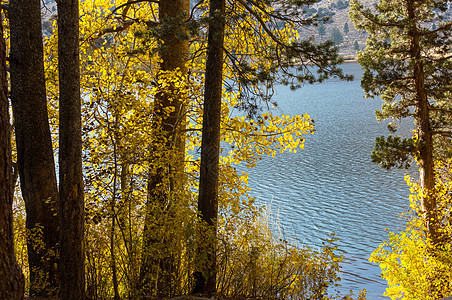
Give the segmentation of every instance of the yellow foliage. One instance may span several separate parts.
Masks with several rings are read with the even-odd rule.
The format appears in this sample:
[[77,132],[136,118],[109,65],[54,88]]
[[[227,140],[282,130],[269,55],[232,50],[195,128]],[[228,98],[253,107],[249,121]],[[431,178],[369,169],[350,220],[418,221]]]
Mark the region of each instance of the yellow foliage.
[[[159,235],[177,241],[177,249],[170,249],[177,263],[174,293],[189,293],[193,265],[193,245],[196,234],[196,205],[199,171],[199,156],[197,152],[201,146],[202,112],[206,39],[201,29],[198,37],[194,37],[190,47],[190,58],[187,62],[188,74],[177,70],[164,72],[159,68],[160,59],[156,50],[161,43],[157,38],[146,36],[147,25],[143,22],[125,22],[133,20],[159,21],[157,3],[147,2],[131,4],[125,14],[112,13],[112,7],[117,7],[129,1],[87,0],[80,2],[80,44],[83,132],[83,142],[86,219],[86,271],[87,293],[104,299],[113,297],[112,262],[117,264],[120,294],[133,298],[138,280],[146,210],[147,186],[150,170],[155,171],[167,166],[175,159],[174,143],[168,141],[156,119],[158,115],[170,115],[176,107],[169,105],[160,109],[155,103],[159,93],[168,95],[168,102],[177,99],[183,101],[187,123],[185,131],[186,153],[184,162],[187,179],[183,191],[168,195],[175,207],[174,223],[169,223],[164,212],[157,221]],[[287,299],[297,294],[322,300],[328,286],[336,282],[339,258],[328,245],[318,253],[308,249],[295,247],[275,237],[262,217],[262,210],[248,193],[248,173],[237,171],[234,165],[243,163],[252,168],[262,156],[274,156],[285,151],[294,152],[304,147],[304,136],[315,131],[310,116],[275,115],[270,112],[256,113],[254,118],[245,117],[233,109],[241,106],[247,95],[264,95],[264,104],[273,93],[270,80],[255,81],[256,70],[264,74],[270,70],[276,74],[277,66],[271,58],[276,42],[264,33],[262,25],[239,5],[233,12],[243,17],[228,22],[226,40],[225,82],[238,82],[237,86],[223,89],[221,140],[224,150],[220,159],[219,224],[219,248],[221,291],[226,295],[250,294],[239,289],[252,287],[249,291],[262,291],[268,287],[283,288]],[[54,150],[58,150],[58,96],[57,29],[54,34],[44,40],[46,77],[49,117],[53,135]],[[285,27],[272,31],[282,41],[292,41],[298,34],[289,22]],[[235,67],[245,63],[254,72],[238,74]],[[264,22],[273,8],[267,7],[268,11],[254,10]],[[163,256],[159,249],[148,249],[157,260]],[[231,280],[238,284],[244,275],[243,285],[226,286]],[[18,228],[16,236],[22,241],[25,235]],[[171,178],[164,178],[162,185],[169,186]],[[23,216],[16,213],[16,220],[23,222]],[[243,266],[249,272],[242,275]]]
[[452,206],[452,159],[444,162],[436,161],[436,184],[433,195],[437,203],[437,220],[436,225],[440,234],[439,243],[434,244],[426,237],[424,223],[420,214],[421,210],[420,201],[421,193],[420,188],[407,177],[407,181],[411,188],[410,204],[412,212],[408,217],[407,228],[400,233],[390,233],[388,239],[375,250],[371,256],[370,261],[379,264],[382,270],[382,275],[387,281],[389,286],[384,294],[394,299],[437,299],[452,295],[452,260],[450,256],[452,244],[451,210]]

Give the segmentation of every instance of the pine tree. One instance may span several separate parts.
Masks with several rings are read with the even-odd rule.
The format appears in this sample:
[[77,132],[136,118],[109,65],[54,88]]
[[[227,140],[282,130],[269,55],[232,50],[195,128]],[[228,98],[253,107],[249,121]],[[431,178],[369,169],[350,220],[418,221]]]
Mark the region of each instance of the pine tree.
[[[143,233],[143,254],[140,269],[140,286],[141,292],[150,293],[153,286],[157,287],[155,292],[161,298],[173,296],[175,282],[174,277],[175,268],[173,256],[178,256],[170,252],[177,242],[172,241],[170,236],[161,236],[155,237],[159,226],[181,227],[173,222],[175,204],[182,196],[184,188],[184,178],[185,140],[184,134],[185,118],[185,105],[183,97],[178,94],[177,89],[172,82],[171,87],[158,93],[154,105],[154,130],[157,137],[150,145],[153,153],[150,158],[150,167],[148,181],[148,196],[146,221]],[[180,72],[182,77],[187,75],[188,47],[188,34],[185,24],[189,14],[189,0],[161,0],[159,4],[159,24],[158,28],[162,43],[159,49],[161,77],[165,77],[165,72]],[[152,257],[150,249],[161,254],[159,258]]]
[[58,288],[58,282],[56,265],[57,261],[58,228],[57,209],[58,194],[55,167],[48,116],[44,69],[40,2],[39,0],[27,1],[11,0],[8,11],[10,30],[10,53],[9,57],[10,67],[11,95],[17,151],[17,160],[22,196],[25,202],[26,214],[26,227],[29,233],[27,240],[28,261],[30,273],[30,296],[53,296]]
[[13,225],[13,193],[14,185],[11,154],[11,128],[9,112],[6,54],[6,44],[3,35],[3,26],[1,22],[2,18],[0,14],[0,32],[2,35],[0,38],[0,229],[0,299],[10,299],[19,300],[24,298],[24,277],[16,259],[14,248]]
[[324,36],[326,33],[326,29],[323,23],[322,23],[318,26],[317,31],[318,29],[318,34],[322,36]]
[[358,41],[355,41],[354,44],[354,49],[355,51],[359,51],[360,50]]
[[[452,34],[452,23],[444,21],[444,13],[448,10],[450,1],[423,1],[415,0],[393,1],[382,1],[375,7],[375,11],[365,7],[355,0],[351,4],[350,16],[358,30],[365,30],[370,34],[365,50],[359,53],[358,60],[364,69],[362,84],[367,97],[380,96],[384,102],[380,111],[377,111],[377,120],[392,119],[392,123],[388,126],[391,131],[395,131],[398,120],[408,117],[413,117],[416,125],[416,131],[412,139],[403,139],[399,137],[378,138],[372,157],[375,162],[386,168],[409,166],[409,157],[415,157],[419,163],[421,186],[425,195],[422,200],[422,207],[427,230],[431,239],[435,241],[436,233],[434,224],[436,204],[435,199],[431,193],[434,187],[434,157],[440,158],[451,151],[452,122],[451,113],[452,104],[450,91],[452,87],[452,62],[451,58]],[[430,29],[432,23],[437,25],[437,30]]]
[[[279,81],[285,84],[290,84],[293,90],[305,82],[313,83],[322,81],[329,76],[337,76],[343,79],[349,79],[335,66],[340,60],[336,50],[330,42],[314,46],[310,41],[296,41],[280,32],[280,20],[286,20],[287,31],[295,24],[311,24],[320,21],[312,18],[303,19],[298,12],[300,3],[296,4],[278,0],[269,3],[238,0],[239,7],[232,6],[235,10],[225,8],[225,0],[210,1],[209,30],[205,79],[204,102],[198,206],[198,213],[207,229],[202,235],[203,250],[199,251],[197,261],[203,262],[202,268],[195,273],[195,293],[211,295],[215,293],[216,263],[216,252],[215,247],[218,212],[219,160],[221,124],[221,105],[224,70],[223,55],[226,54],[226,61],[234,72],[228,74],[237,85],[242,103],[238,106],[254,117],[261,105],[270,100],[263,91],[255,89],[256,85],[260,83],[267,88]],[[259,54],[263,51],[262,46],[246,41],[243,31],[247,34],[255,34],[270,41],[274,46],[266,45],[268,56],[256,65],[252,64],[256,58],[250,49],[258,49]],[[223,43],[225,36],[232,33],[245,43],[236,48],[234,56]],[[302,62],[307,59],[319,66],[319,76],[313,76],[307,69],[307,65],[300,64],[294,71],[295,62]],[[242,18],[254,21],[262,28],[243,27]],[[277,57],[276,65],[268,63]],[[273,10],[272,7],[280,7],[280,10]],[[272,18],[266,18],[267,13]],[[234,88],[229,86],[229,91]]]
[[215,293],[216,283],[216,251],[215,251],[218,211],[219,165],[220,147],[221,109],[223,77],[223,65],[224,57],[223,53],[225,26],[225,12],[226,0],[211,0],[209,10],[210,19],[209,24],[207,56],[205,78],[203,120],[201,154],[199,188],[198,209],[201,219],[207,224],[206,237],[202,249],[198,250],[198,257],[206,257],[206,266],[204,270],[198,270],[195,274],[195,282],[194,293],[200,293],[210,296]]
[[343,37],[340,31],[335,27],[334,27],[331,32],[331,38],[334,44],[334,45],[338,45],[342,43],[343,41]]
[[59,82],[59,201],[60,247],[59,272],[60,276],[60,299],[71,299],[80,300],[85,298],[84,241],[84,187],[82,169],[81,103],[80,90],[79,32],[79,1],[67,0],[57,0],[58,12],[58,60]]
[[343,30],[345,35],[347,35],[349,32],[349,26],[347,22],[344,24],[344,26]]
[[[224,39],[227,41],[219,52],[223,55],[224,63],[216,59],[206,59],[215,66],[203,66],[203,59],[207,57],[204,49],[208,48],[207,58],[210,54],[210,44],[206,48],[203,29],[190,38],[196,67],[190,72],[197,73],[205,67],[205,99],[209,98],[208,90],[220,97],[222,108],[219,113],[217,104],[212,110],[205,105],[203,118],[207,123],[208,115],[222,116],[220,133],[213,123],[203,126],[203,130],[213,130],[212,135],[223,137],[226,124],[223,113],[227,101],[235,102],[231,106],[245,110],[250,115],[257,116],[256,112],[269,101],[271,85],[279,82],[296,88],[305,83],[321,81],[331,76],[346,78],[336,66],[341,60],[331,41],[316,45],[309,40],[301,41],[295,38],[297,25],[308,25],[319,21],[299,14],[299,6],[289,5],[287,1],[272,1],[275,5],[270,6],[265,2],[244,1],[240,0],[226,2],[226,16]],[[216,17],[201,17],[208,3],[200,0],[189,15],[180,11],[166,23],[157,18],[140,22],[139,19],[126,19],[117,26],[104,28],[99,34],[122,31],[135,22],[149,27],[147,31],[152,40],[164,40],[165,29],[171,28],[171,21],[179,20],[174,27],[178,29],[176,37],[171,36],[152,51],[148,54],[162,54],[166,51],[174,51],[174,41],[187,42],[180,35],[186,26],[196,30],[199,25],[210,24],[219,25]],[[166,248],[155,248],[156,241],[164,245],[168,239],[178,239],[167,234],[179,225],[168,222],[164,227],[157,223],[151,223],[151,227],[148,245],[144,234],[142,245],[144,250],[151,250],[148,256],[150,263],[142,262],[140,273],[150,277],[149,285],[145,282],[145,296],[165,297],[165,291],[159,288],[159,281],[165,280],[166,274],[159,273],[159,260],[168,254],[168,243]],[[150,177],[157,175],[166,186],[158,185],[161,192],[148,186],[148,199],[157,199],[150,206],[160,202],[166,211],[158,217],[165,218],[174,198],[170,186],[171,177],[164,167],[177,162],[176,156],[169,156],[165,154],[155,158],[155,162],[160,162],[163,172],[149,173]],[[208,183],[202,186],[208,189],[213,188],[214,192],[199,189],[199,198],[203,193],[203,198],[198,205],[201,216],[215,233],[217,213],[215,205],[218,198],[218,177],[207,175]],[[215,275],[215,262],[213,258],[206,263],[210,270],[201,270],[204,286],[198,289],[202,293],[211,293]],[[215,173],[215,168],[219,169],[218,147],[212,146],[211,161],[207,165],[208,170],[201,166],[201,172]],[[156,144],[160,145],[159,151],[150,151],[157,154],[166,153],[166,140],[154,138]],[[153,109],[159,108],[160,93],[167,91],[158,89],[153,104]],[[164,116],[165,125],[169,124],[168,112],[174,112],[172,105],[164,108],[166,112]],[[119,6],[115,11],[122,12],[122,8],[137,5],[134,0]],[[166,2],[171,3],[175,1],[161,1],[153,9],[160,11],[160,5]],[[196,105],[197,95],[190,99],[189,106]],[[311,73],[312,64],[319,66],[319,72]],[[204,144],[204,132],[201,153],[209,151]],[[153,123],[159,112],[154,111],[150,119]],[[232,93],[237,100],[221,97]],[[134,34],[144,40],[144,31]],[[204,238],[208,235],[202,230],[199,235]],[[152,134],[158,129],[150,125]],[[160,88],[159,82],[165,79],[160,77],[156,86]],[[262,124],[266,120],[259,114],[257,118],[262,118]],[[217,236],[213,235],[212,242],[216,241]],[[210,255],[205,257],[214,258],[216,254]],[[171,294],[178,289],[169,289]],[[234,92],[223,94],[225,90]],[[296,122],[298,127],[304,122]],[[221,77],[214,75],[223,72]],[[140,258],[144,259],[145,251]],[[306,5],[311,1],[303,1]],[[285,30],[280,30],[283,24]],[[154,150],[152,144],[149,149]],[[121,14],[117,19],[121,20]],[[281,8],[276,10],[272,7]]]

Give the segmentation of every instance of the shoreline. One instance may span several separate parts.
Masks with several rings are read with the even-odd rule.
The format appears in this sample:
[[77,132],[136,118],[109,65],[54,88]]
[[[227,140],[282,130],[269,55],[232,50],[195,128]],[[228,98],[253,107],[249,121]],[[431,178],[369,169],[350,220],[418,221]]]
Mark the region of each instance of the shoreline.
[[341,58],[344,60],[343,63],[356,63],[358,62],[357,59],[356,55],[341,55]]

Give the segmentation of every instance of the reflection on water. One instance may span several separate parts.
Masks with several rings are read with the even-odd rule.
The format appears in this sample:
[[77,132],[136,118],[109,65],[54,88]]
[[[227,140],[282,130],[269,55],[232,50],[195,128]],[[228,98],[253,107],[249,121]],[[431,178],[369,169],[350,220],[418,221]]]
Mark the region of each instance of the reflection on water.
[[[393,231],[400,231],[403,227],[404,221],[399,218],[399,213],[408,211],[408,189],[404,180],[404,170],[386,171],[370,162],[370,153],[374,145],[375,137],[388,134],[385,125],[376,122],[374,112],[381,105],[380,100],[364,99],[360,84],[361,70],[359,64],[347,64],[342,67],[346,73],[355,75],[355,82],[346,82],[331,80],[320,85],[306,86],[294,93],[285,87],[278,87],[275,99],[279,103],[277,112],[287,114],[308,114],[315,119],[315,134],[307,137],[304,150],[293,153],[280,154],[273,158],[265,158],[259,162],[256,168],[247,170],[250,174],[249,182],[253,195],[263,204],[271,203],[273,211],[278,210],[280,222],[284,226],[286,235],[289,239],[296,238],[300,243],[310,246],[320,245],[333,231],[340,240],[336,243],[345,256],[345,262],[342,267],[342,291],[354,290],[355,294],[365,287],[368,292],[368,299],[380,299],[386,287],[386,282],[379,277],[380,269],[367,261],[370,254],[386,237],[385,227]],[[404,130],[409,133],[408,124]]]

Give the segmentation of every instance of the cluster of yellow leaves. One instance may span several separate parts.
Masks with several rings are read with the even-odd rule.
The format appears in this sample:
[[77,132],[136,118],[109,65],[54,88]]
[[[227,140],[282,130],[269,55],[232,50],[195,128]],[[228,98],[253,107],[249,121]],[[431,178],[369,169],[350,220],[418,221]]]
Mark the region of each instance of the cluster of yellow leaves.
[[[131,291],[138,275],[140,235],[143,229],[149,169],[169,164],[176,157],[162,154],[170,150],[156,125],[155,118],[160,113],[169,114],[175,109],[169,105],[160,112],[155,110],[155,99],[160,92],[183,101],[187,123],[185,131],[186,148],[185,171],[188,176],[180,207],[186,209],[180,223],[187,228],[195,223],[194,207],[197,196],[201,139],[206,37],[202,30],[191,42],[191,59],[187,62],[188,74],[179,70],[164,72],[159,69],[160,59],[156,52],[160,42],[156,39],[144,38],[138,34],[148,29],[145,22],[159,22],[157,3],[147,2],[131,4],[127,9],[114,12],[112,8],[124,5],[129,1],[87,0],[80,2],[80,48],[84,154],[85,198],[87,213],[87,247],[88,287],[98,274],[105,278],[98,286],[111,286],[111,277],[109,234],[105,234],[114,218],[119,230],[113,233],[117,242],[115,248],[121,259],[119,263],[123,276],[130,281],[120,288]],[[231,245],[240,246],[245,240],[248,246],[241,249],[243,255],[254,245],[264,251],[273,245],[257,244],[266,233],[266,242],[271,239],[269,230],[263,234],[255,223],[261,212],[248,192],[248,173],[237,171],[234,165],[242,162],[252,168],[262,156],[274,156],[285,151],[294,152],[303,147],[304,135],[313,133],[313,124],[308,115],[301,116],[277,115],[267,112],[251,119],[237,115],[232,109],[243,101],[243,91],[242,87],[231,90],[223,89],[221,133],[223,150],[220,158],[219,233]],[[275,64],[269,57],[274,54],[275,43],[265,32],[264,26],[238,5],[228,9],[241,16],[227,23],[226,44],[226,60],[224,66],[225,83],[239,79],[235,67],[244,62],[254,70],[274,70]],[[57,25],[55,21],[53,35],[44,39],[46,79],[49,117],[53,135],[54,151],[58,150],[58,98]],[[280,40],[292,40],[298,33],[288,24],[283,28],[272,31]],[[255,94],[272,93],[268,85],[256,82],[247,87]],[[285,266],[296,260],[302,262],[301,252],[292,249],[284,261]],[[275,252],[274,257],[262,256],[261,261],[278,265],[276,257],[288,249],[281,248]],[[256,8],[253,12],[266,21],[269,15]],[[253,82],[253,74],[244,72],[241,77]],[[160,166],[149,166],[150,156],[159,162]],[[111,288],[105,288],[101,295],[111,297]],[[149,148],[155,140],[160,141],[161,148]]]
[[398,234],[390,232],[388,241],[384,242],[371,255],[370,261],[379,264],[382,270],[382,275],[387,281],[389,286],[384,294],[394,299],[437,299],[452,295],[452,260],[450,256],[452,249],[452,228],[451,219],[452,197],[452,160],[436,162],[435,171],[436,184],[433,195],[437,201],[436,220],[435,224],[439,232],[440,242],[434,245],[426,236],[424,222],[421,216],[421,208],[420,203],[421,197],[425,197],[420,190],[419,186],[407,177],[406,179],[411,188],[410,202],[412,213],[408,219],[406,230]]
[[304,135],[306,134],[313,133],[313,125],[308,115],[300,116],[295,116],[283,115],[280,117],[265,112],[258,121],[248,120],[244,117],[236,117],[228,119],[224,129],[223,137],[225,142],[231,144],[232,150],[229,151],[229,159],[235,163],[245,162],[248,167],[254,167],[257,161],[262,155],[266,155],[274,157],[276,153],[281,153],[288,151],[296,153],[298,147],[303,149]]

